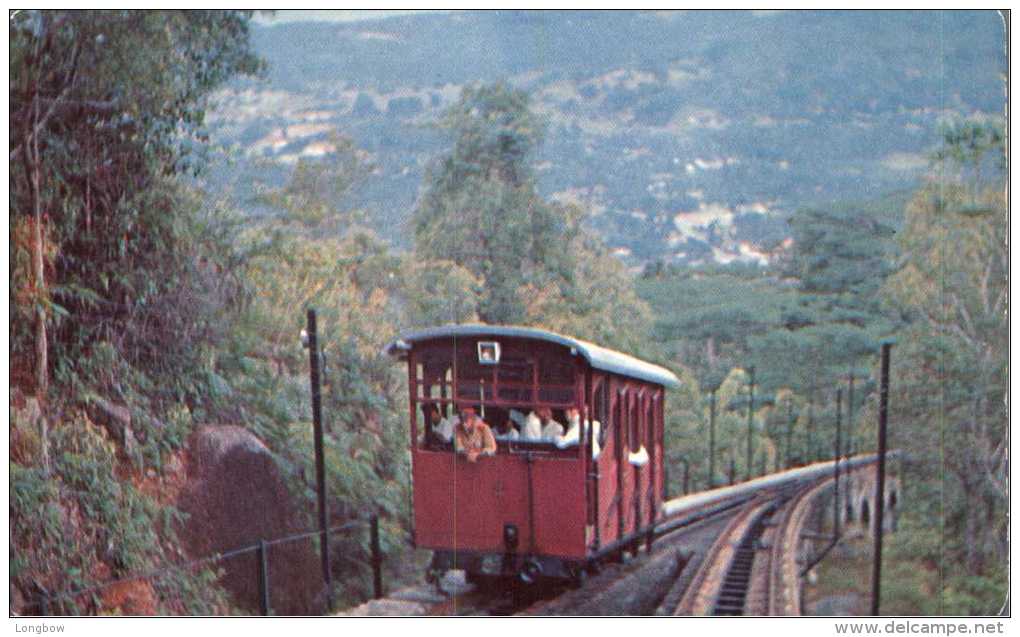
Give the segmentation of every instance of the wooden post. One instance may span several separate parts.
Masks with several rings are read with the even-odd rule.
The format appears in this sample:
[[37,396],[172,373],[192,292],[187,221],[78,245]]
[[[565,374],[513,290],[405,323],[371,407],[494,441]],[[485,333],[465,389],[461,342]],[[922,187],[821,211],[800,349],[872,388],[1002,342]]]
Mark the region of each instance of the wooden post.
[[716,392],[718,388],[711,389],[710,400],[710,418],[709,461],[709,476],[708,485],[709,489],[714,488],[715,484],[715,429],[716,407]]
[[256,551],[257,568],[260,612],[263,616],[267,616],[271,614],[270,594],[270,586],[268,560],[268,547],[265,541],[260,538]]
[[792,395],[788,402],[788,415],[787,438],[785,452],[785,464],[786,468],[791,468],[791,458],[792,434],[794,422],[792,410],[793,400],[792,402]]
[[885,467],[886,456],[889,379],[889,366],[891,343],[886,341],[882,344],[881,357],[881,366],[878,441],[878,460],[875,499],[876,511],[874,533],[874,547],[872,583],[871,615],[879,616],[882,551],[884,501]]
[[310,307],[307,312],[307,345],[309,352],[310,376],[316,469],[316,482],[320,536],[321,565],[324,584],[326,588],[328,609],[333,610],[333,595],[329,553],[328,508],[325,479],[323,432],[321,409],[321,391],[317,337],[317,322],[316,311]]
[[834,455],[834,498],[833,502],[834,524],[834,537],[839,537],[840,533],[840,485],[839,481],[840,477],[840,473],[839,464],[842,453],[841,444],[841,423],[842,401],[842,388],[838,388],[836,399],[836,431]]
[[848,391],[848,398],[847,445],[847,455],[852,456],[855,450],[853,430],[854,404],[854,390],[855,376],[852,370],[849,376]]
[[809,396],[807,430],[808,437],[806,455],[805,459],[807,464],[811,464],[815,459],[814,428],[814,387],[811,387]]
[[753,438],[752,440],[753,426],[754,392],[755,376],[755,367],[750,365],[749,372],[749,397],[747,435],[747,446],[746,471],[745,480],[750,480],[753,475],[753,469],[752,465],[753,457]]

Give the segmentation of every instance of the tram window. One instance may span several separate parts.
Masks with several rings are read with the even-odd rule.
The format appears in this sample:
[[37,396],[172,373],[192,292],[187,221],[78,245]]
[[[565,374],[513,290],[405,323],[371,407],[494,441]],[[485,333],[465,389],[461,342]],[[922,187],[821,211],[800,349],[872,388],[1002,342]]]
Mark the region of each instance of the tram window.
[[430,403],[418,403],[416,406],[418,429],[418,443],[430,446],[438,442],[435,435],[435,428],[441,418],[441,415],[434,413],[434,405]]
[[594,396],[595,419],[600,423],[599,439],[598,442],[601,448],[605,446],[608,429],[608,418],[609,408],[608,393],[605,389],[606,385],[604,381],[595,391]]
[[625,407],[627,397],[627,393],[621,390],[618,394],[613,411],[613,422],[610,424],[618,429],[613,437],[616,447],[622,455],[628,441],[624,437],[628,435],[627,424],[627,413]]
[[629,411],[629,439],[631,451],[635,452],[639,451],[642,445],[641,434],[641,422],[639,417],[638,400],[634,400]]
[[545,403],[553,403],[568,404],[574,402],[574,392],[573,388],[549,388],[539,387],[539,401]]
[[645,421],[645,445],[649,452],[652,453],[655,446],[655,432],[656,430],[654,418],[654,401],[650,400],[646,402],[644,423]]
[[574,381],[574,369],[572,361],[558,358],[543,358],[540,363],[539,368],[539,385],[551,384],[556,385],[571,385]]
[[457,358],[457,398],[461,400],[488,401],[494,398],[493,389],[494,371],[498,366],[479,364],[475,352],[470,351],[466,354],[462,352]]
[[533,393],[531,387],[507,387],[500,385],[498,392],[498,399],[506,401],[512,401],[520,403],[528,403],[533,401]]
[[481,401],[489,401],[493,399],[494,395],[492,384],[483,380],[476,382],[461,380],[457,388],[457,395],[458,399],[463,399]]
[[524,358],[504,356],[496,370],[497,378],[501,385],[506,383],[517,384],[524,384],[531,385],[533,378],[533,370],[534,366],[532,362]]
[[421,362],[417,365],[416,378],[418,385],[416,396],[420,399],[429,399],[450,398],[452,394],[452,357],[449,352],[435,351],[426,351],[421,356]]

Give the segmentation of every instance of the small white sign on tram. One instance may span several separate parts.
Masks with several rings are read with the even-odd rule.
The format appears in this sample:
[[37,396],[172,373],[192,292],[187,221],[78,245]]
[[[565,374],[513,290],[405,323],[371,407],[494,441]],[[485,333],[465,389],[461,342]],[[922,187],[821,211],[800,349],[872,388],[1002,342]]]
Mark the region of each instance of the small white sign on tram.
[[500,343],[493,341],[479,341],[477,345],[478,349],[478,360],[480,364],[494,365],[499,363],[501,354]]

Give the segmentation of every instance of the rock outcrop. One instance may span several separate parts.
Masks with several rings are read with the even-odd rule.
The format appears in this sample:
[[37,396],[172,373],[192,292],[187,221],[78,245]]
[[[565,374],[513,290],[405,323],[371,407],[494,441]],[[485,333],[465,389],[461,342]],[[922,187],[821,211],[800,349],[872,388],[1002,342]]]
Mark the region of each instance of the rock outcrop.
[[[269,541],[306,530],[307,516],[299,510],[285,484],[279,468],[267,447],[251,432],[238,426],[204,426],[193,433],[188,445],[187,481],[177,505],[188,516],[179,535],[191,556],[200,557],[255,544],[261,539]],[[317,614],[322,612],[323,591],[317,551],[312,538],[271,545],[268,555],[271,606],[275,615]],[[218,565],[223,571],[221,582],[242,608],[258,613],[259,605],[258,567],[254,551],[219,561]]]

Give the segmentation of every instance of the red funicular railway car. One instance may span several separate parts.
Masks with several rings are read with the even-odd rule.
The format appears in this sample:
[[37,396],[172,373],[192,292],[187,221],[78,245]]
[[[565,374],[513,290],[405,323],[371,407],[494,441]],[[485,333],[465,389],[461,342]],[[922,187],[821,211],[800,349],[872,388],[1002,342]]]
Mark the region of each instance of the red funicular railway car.
[[[533,328],[480,325],[451,325],[406,333],[388,346],[386,352],[408,362],[410,426],[413,471],[414,535],[416,547],[434,550],[432,572],[463,568],[471,578],[517,576],[527,581],[542,578],[578,578],[597,560],[635,545],[648,536],[661,515],[663,475],[663,420],[665,388],[678,385],[674,374],[663,368],[584,341]],[[497,444],[496,452],[471,463],[448,438],[450,420],[471,408],[492,428]],[[566,435],[536,439],[526,436],[535,413],[562,424]],[[572,408],[581,414],[570,414],[579,425],[571,430],[567,415]]]

